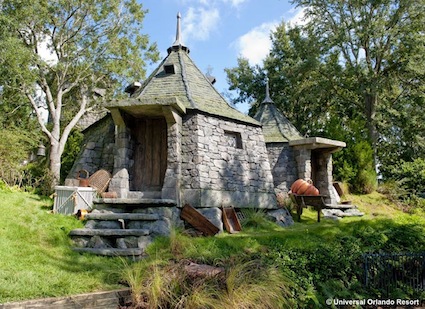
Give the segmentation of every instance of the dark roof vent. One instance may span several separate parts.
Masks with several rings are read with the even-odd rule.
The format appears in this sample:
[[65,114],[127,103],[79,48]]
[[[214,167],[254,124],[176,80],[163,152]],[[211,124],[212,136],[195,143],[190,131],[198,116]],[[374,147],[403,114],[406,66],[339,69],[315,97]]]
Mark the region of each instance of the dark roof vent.
[[170,74],[175,74],[175,68],[174,64],[170,63],[166,63],[165,65],[164,63],[164,69],[165,73]]
[[206,76],[209,82],[213,85],[216,83],[216,78],[213,76],[207,74]]
[[127,86],[124,91],[127,93],[129,93],[131,95],[140,88],[141,88],[141,83],[136,81],[137,82],[134,82]]

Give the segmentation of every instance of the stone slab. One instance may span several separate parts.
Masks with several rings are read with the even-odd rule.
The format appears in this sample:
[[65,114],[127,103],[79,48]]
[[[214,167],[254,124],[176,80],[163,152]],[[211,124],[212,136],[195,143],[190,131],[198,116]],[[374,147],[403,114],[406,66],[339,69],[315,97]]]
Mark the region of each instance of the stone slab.
[[171,199],[147,199],[145,198],[139,199],[117,198],[105,198],[101,199],[95,199],[93,202],[96,204],[101,204],[122,205],[148,205],[152,206],[156,205],[161,206],[174,206],[176,205],[176,201]]
[[89,213],[84,217],[88,220],[117,220],[121,219],[126,220],[133,220],[148,221],[152,221],[159,220],[160,218],[158,214],[154,214],[132,213]]
[[75,229],[71,231],[70,231],[69,235],[72,236],[115,236],[119,237],[120,236],[146,236],[150,234],[149,230],[143,229],[90,229],[83,228],[79,229]]

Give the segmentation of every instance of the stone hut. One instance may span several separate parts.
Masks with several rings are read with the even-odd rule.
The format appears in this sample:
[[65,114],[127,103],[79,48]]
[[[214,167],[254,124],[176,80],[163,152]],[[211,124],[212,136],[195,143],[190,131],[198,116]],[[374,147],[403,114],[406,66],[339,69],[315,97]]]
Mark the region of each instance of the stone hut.
[[346,146],[344,142],[318,137],[304,138],[300,133],[277,108],[270,96],[267,82],[266,96],[254,118],[249,117],[229,105],[213,86],[214,79],[203,74],[189,56],[189,49],[181,42],[180,19],[178,14],[176,40],[168,49],[168,55],[143,83],[135,82],[127,87],[128,98],[109,102],[106,106],[108,113],[84,130],[85,140],[83,149],[64,185],[78,185],[75,175],[80,169],[86,169],[91,174],[100,169],[106,169],[113,175],[108,191],[116,192],[119,200],[139,200],[143,199],[172,200],[178,208],[187,203],[197,208],[215,208],[223,206],[233,206],[237,208],[254,207],[269,209],[277,209],[275,193],[280,192],[287,194],[292,183],[299,178],[310,178],[323,195],[328,196],[327,203],[336,204],[337,200],[332,184],[332,153]]
[[206,208],[226,206],[245,207],[276,208],[276,202],[272,172],[261,123],[231,107],[212,85],[211,80],[200,71],[189,56],[189,49],[180,40],[180,14],[177,20],[176,40],[168,50],[168,55],[143,83],[136,82],[127,87],[129,98],[108,103],[108,114],[85,130],[85,147],[74,165],[66,184],[70,185],[75,184],[75,175],[77,170],[86,169],[92,173],[101,168],[109,170],[113,176],[108,189],[117,193],[119,199],[124,200],[151,198],[173,200],[179,208],[186,203],[198,208]]
[[270,96],[269,89],[269,85],[267,80],[266,91],[266,96],[259,108],[254,118],[263,124],[263,133],[265,140],[275,186],[277,192],[288,193],[291,185],[297,178],[307,179],[311,179],[322,195],[328,196],[326,203],[333,204],[337,204],[337,197],[333,188],[332,167],[332,153],[337,151],[346,146],[344,142],[318,137],[303,138],[301,134],[277,108]]
[[143,83],[135,82],[127,87],[128,98],[110,102],[104,107],[108,110],[84,130],[84,146],[64,184],[78,190],[77,172],[83,169],[92,174],[101,169],[107,170],[112,176],[108,191],[116,193],[116,197],[95,199],[93,212],[85,214],[85,228],[71,231],[70,235],[74,241],[76,251],[107,255],[142,256],[147,245],[158,235],[169,235],[171,227],[182,225],[181,208],[187,203],[194,207],[214,225],[217,231],[223,229],[221,206],[231,206],[238,208],[253,207],[267,209],[269,214],[282,226],[292,223],[292,217],[283,209],[277,209],[276,192],[288,193],[291,184],[298,178],[311,178],[324,196],[329,196],[329,203],[336,203],[332,187],[332,153],[345,145],[345,143],[317,137],[303,138],[297,130],[277,108],[271,99],[267,84],[266,99],[261,103],[258,113],[252,118],[231,107],[213,86],[214,79],[203,74],[189,57],[189,50],[180,40],[180,18],[178,14],[176,40],[168,50],[168,55]]

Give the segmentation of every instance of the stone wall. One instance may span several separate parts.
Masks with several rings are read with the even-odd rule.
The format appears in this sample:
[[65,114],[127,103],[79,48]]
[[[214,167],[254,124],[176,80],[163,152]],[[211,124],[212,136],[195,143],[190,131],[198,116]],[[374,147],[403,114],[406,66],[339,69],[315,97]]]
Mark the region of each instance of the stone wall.
[[333,173],[332,154],[328,152],[321,152],[319,157],[318,164],[317,179],[322,180],[316,184],[317,188],[318,188],[322,195],[326,195],[327,197],[326,202],[330,204],[337,204],[337,198],[335,193],[335,189],[333,187]]
[[183,204],[187,202],[194,207],[218,207],[222,206],[276,208],[273,180],[267,152],[261,128],[201,114],[190,114],[183,117],[182,136],[182,180],[181,184]]
[[[327,196],[326,203],[331,204],[336,204],[337,202],[335,191],[333,187],[332,164],[332,153],[325,150],[298,149],[294,151],[298,169],[298,178],[305,179],[314,179],[314,184],[318,189],[321,195]],[[316,156],[316,168],[315,175],[313,175],[312,166],[312,156]]]
[[297,165],[292,147],[290,147],[288,143],[267,143],[266,145],[268,153],[269,161],[271,166],[275,189],[276,193],[282,193],[286,194],[289,192],[291,184],[298,178]]
[[78,181],[76,175],[78,171],[84,169],[88,171],[90,175],[100,169],[105,169],[112,173],[114,162],[114,158],[115,138],[114,134],[115,127],[112,118],[108,115],[84,131],[84,138],[81,150],[70,172],[65,181],[65,186],[78,186]]
[[311,162],[311,150],[309,149],[299,149],[295,150],[295,158],[297,163],[298,177],[298,178],[303,179],[311,179],[312,177]]

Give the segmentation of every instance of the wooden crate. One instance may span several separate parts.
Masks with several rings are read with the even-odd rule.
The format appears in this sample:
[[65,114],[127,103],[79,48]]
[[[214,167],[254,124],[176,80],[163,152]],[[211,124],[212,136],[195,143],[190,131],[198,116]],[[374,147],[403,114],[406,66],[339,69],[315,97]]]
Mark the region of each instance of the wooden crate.
[[213,224],[204,216],[198,211],[194,208],[188,204],[185,204],[181,212],[181,218],[187,222],[200,232],[207,236],[212,236],[216,234],[221,230]]
[[56,186],[55,188],[54,203],[53,212],[62,214],[71,215],[76,213],[80,209],[84,209],[88,210],[92,209],[93,203],[93,199],[96,193],[96,190],[90,187],[82,187],[60,186]]

